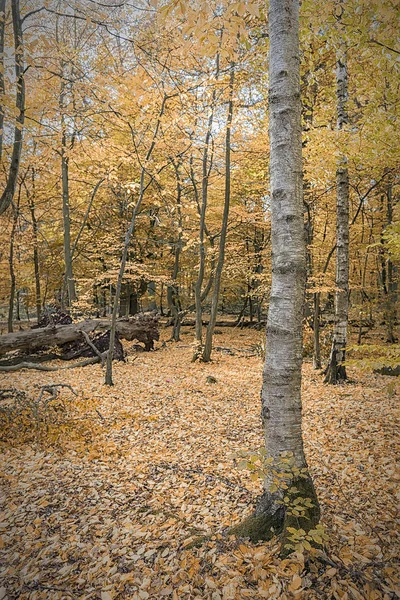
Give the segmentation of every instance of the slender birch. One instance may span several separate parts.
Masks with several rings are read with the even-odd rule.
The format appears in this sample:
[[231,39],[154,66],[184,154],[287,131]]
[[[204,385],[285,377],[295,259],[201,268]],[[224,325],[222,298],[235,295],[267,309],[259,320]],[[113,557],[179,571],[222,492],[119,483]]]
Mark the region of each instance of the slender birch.
[[[288,526],[310,530],[319,521],[319,505],[303,451],[301,389],[302,341],[306,273],[306,254],[304,230],[302,163],[299,39],[299,0],[270,0],[269,15],[269,36],[270,44],[269,67],[269,120],[272,253],[272,283],[267,325],[266,355],[261,396],[267,458],[273,461],[274,469],[289,486],[294,486],[310,505],[304,516],[295,518],[283,501],[284,491],[275,487],[272,470],[267,470],[264,482],[264,492],[257,505],[254,514],[233,530],[237,534],[247,536],[254,540],[267,539],[280,532],[285,541]],[[284,465],[291,461],[293,475],[289,475]]]
[[25,94],[24,63],[24,52],[22,26],[20,11],[19,0],[11,0],[13,29],[14,35],[15,68],[16,84],[16,101],[17,115],[14,130],[14,139],[10,165],[6,186],[0,198],[0,215],[6,211],[12,202],[15,193],[21,159],[23,136],[23,129],[25,117]]

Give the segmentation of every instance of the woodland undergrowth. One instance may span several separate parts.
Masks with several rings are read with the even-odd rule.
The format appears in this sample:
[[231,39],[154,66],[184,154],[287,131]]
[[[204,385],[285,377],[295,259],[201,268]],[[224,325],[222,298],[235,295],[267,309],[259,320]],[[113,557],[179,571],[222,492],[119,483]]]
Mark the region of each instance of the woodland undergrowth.
[[[303,384],[305,450],[321,504],[323,527],[329,539],[318,549],[301,548],[285,559],[279,559],[277,540],[256,545],[225,533],[250,513],[262,484],[249,471],[237,469],[237,457],[241,451],[256,451],[263,443],[259,399],[262,364],[256,351],[260,333],[252,331],[227,330],[217,335],[212,364],[192,363],[192,331],[184,328],[181,343],[157,343],[157,351],[136,356],[129,352],[127,362],[114,364],[115,387],[104,387],[104,373],[99,365],[54,373],[24,372],[0,375],[0,388],[25,392],[19,396],[11,393],[1,401],[1,477],[0,598],[27,600],[52,599],[145,600],[149,598],[232,600],[245,598],[366,599],[390,599],[399,597],[398,578],[399,534],[399,473],[394,469],[399,452],[397,437],[399,384],[396,379],[372,374],[355,367],[349,369],[351,384],[336,386],[323,385],[322,377],[305,362]],[[59,388],[48,403],[41,386],[64,383],[72,387]]]

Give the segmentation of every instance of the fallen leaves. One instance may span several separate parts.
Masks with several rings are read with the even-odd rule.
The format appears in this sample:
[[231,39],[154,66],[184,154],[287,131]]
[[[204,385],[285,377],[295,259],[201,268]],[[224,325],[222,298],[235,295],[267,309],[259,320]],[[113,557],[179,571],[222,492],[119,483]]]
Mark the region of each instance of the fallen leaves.
[[[226,529],[248,515],[260,490],[260,481],[252,481],[250,472],[235,469],[232,454],[243,449],[252,450],[263,444],[258,402],[262,367],[259,357],[216,353],[212,364],[191,364],[191,349],[181,344],[172,344],[157,352],[140,355],[134,364],[115,364],[115,388],[105,388],[100,365],[60,374],[17,373],[1,375],[1,387],[13,386],[35,396],[35,384],[68,382],[80,393],[65,404],[68,409],[52,422],[48,437],[43,430],[39,439],[19,428],[7,430],[11,438],[3,437],[3,451],[0,554],[3,598],[27,600],[55,599],[110,600],[182,599],[238,600],[243,598],[298,599],[326,598],[384,600],[394,598],[398,572],[399,543],[397,505],[398,475],[395,471],[397,402],[396,394],[387,395],[385,378],[353,372],[358,384],[333,387],[324,386],[308,364],[304,370],[304,418],[306,451],[323,510],[323,524],[331,536],[325,552],[311,560],[299,553],[284,560],[278,559],[276,542],[256,545],[225,536]],[[221,335],[223,346],[253,345],[260,334],[250,331],[239,335],[235,330]],[[208,386],[207,376],[217,380]]]

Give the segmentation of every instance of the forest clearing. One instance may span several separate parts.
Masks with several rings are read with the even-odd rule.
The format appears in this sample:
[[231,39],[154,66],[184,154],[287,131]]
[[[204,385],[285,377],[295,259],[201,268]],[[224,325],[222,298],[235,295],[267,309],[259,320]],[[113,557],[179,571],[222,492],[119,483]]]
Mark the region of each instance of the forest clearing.
[[[262,358],[254,355],[254,346],[260,342],[261,332],[228,328],[217,336],[219,346],[233,349],[234,355],[217,351],[212,364],[190,363],[192,328],[184,328],[183,342],[162,344],[171,332],[165,329],[155,352],[128,355],[127,362],[115,365],[117,384],[111,389],[103,385],[104,373],[99,365],[53,373],[31,372],[0,374],[1,388],[16,387],[37,398],[39,386],[52,383],[69,383],[79,396],[63,389],[47,424],[35,432],[27,414],[15,420],[4,431],[2,439],[2,485],[6,496],[2,504],[1,575],[9,598],[86,598],[91,599],[202,598],[230,600],[245,598],[396,598],[399,573],[399,486],[398,401],[399,379],[377,375],[353,367],[350,372],[351,383],[333,386],[324,385],[308,361],[303,368],[304,433],[306,454],[321,505],[321,522],[329,536],[321,558],[301,551],[280,561],[275,540],[255,545],[225,533],[251,510],[262,485],[260,478],[252,480],[250,471],[237,469],[238,451],[256,451],[263,443],[259,398]],[[190,547],[199,536],[210,536],[197,547]]]

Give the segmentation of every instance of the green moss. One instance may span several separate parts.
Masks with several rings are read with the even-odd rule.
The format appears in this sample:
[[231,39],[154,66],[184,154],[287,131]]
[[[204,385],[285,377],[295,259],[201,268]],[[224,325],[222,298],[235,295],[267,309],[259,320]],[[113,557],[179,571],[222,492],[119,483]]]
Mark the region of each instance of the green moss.
[[202,545],[211,539],[211,535],[199,535],[189,544],[185,546],[185,549],[189,549],[201,547]]
[[315,490],[311,477],[300,477],[293,480],[292,484],[299,492],[298,497],[310,499],[313,505],[312,507],[308,508],[306,516],[302,517],[296,516],[287,511],[286,510],[285,515],[281,538],[281,549],[280,554],[283,558],[293,551],[289,548],[285,548],[286,544],[290,543],[288,539],[288,528],[302,529],[307,533],[317,525],[320,519],[320,509],[317,496]]
[[287,555],[292,551],[284,547],[288,542],[288,535],[287,528],[292,527],[296,529],[302,529],[307,532],[314,528],[318,524],[320,516],[320,510],[314,486],[310,477],[297,477],[292,482],[292,486],[298,490],[298,497],[310,499],[313,506],[307,509],[307,514],[303,517],[293,515],[283,507],[277,510],[271,515],[267,508],[262,514],[252,514],[240,524],[231,528],[228,534],[240,537],[249,538],[251,542],[267,541],[271,539],[275,536],[281,535],[281,555]]
[[284,530],[288,527],[294,527],[298,529],[303,529],[307,532],[311,529],[313,529],[320,519],[320,509],[314,486],[311,477],[300,477],[293,480],[292,486],[298,489],[298,497],[311,500],[313,507],[308,508],[306,517],[300,517],[289,514],[286,511],[284,525]]
[[280,534],[282,531],[284,523],[284,517],[283,510],[280,510],[271,515],[266,513],[259,515],[251,515],[240,524],[231,528],[228,533],[239,537],[249,538],[254,543],[261,541],[267,541]]

